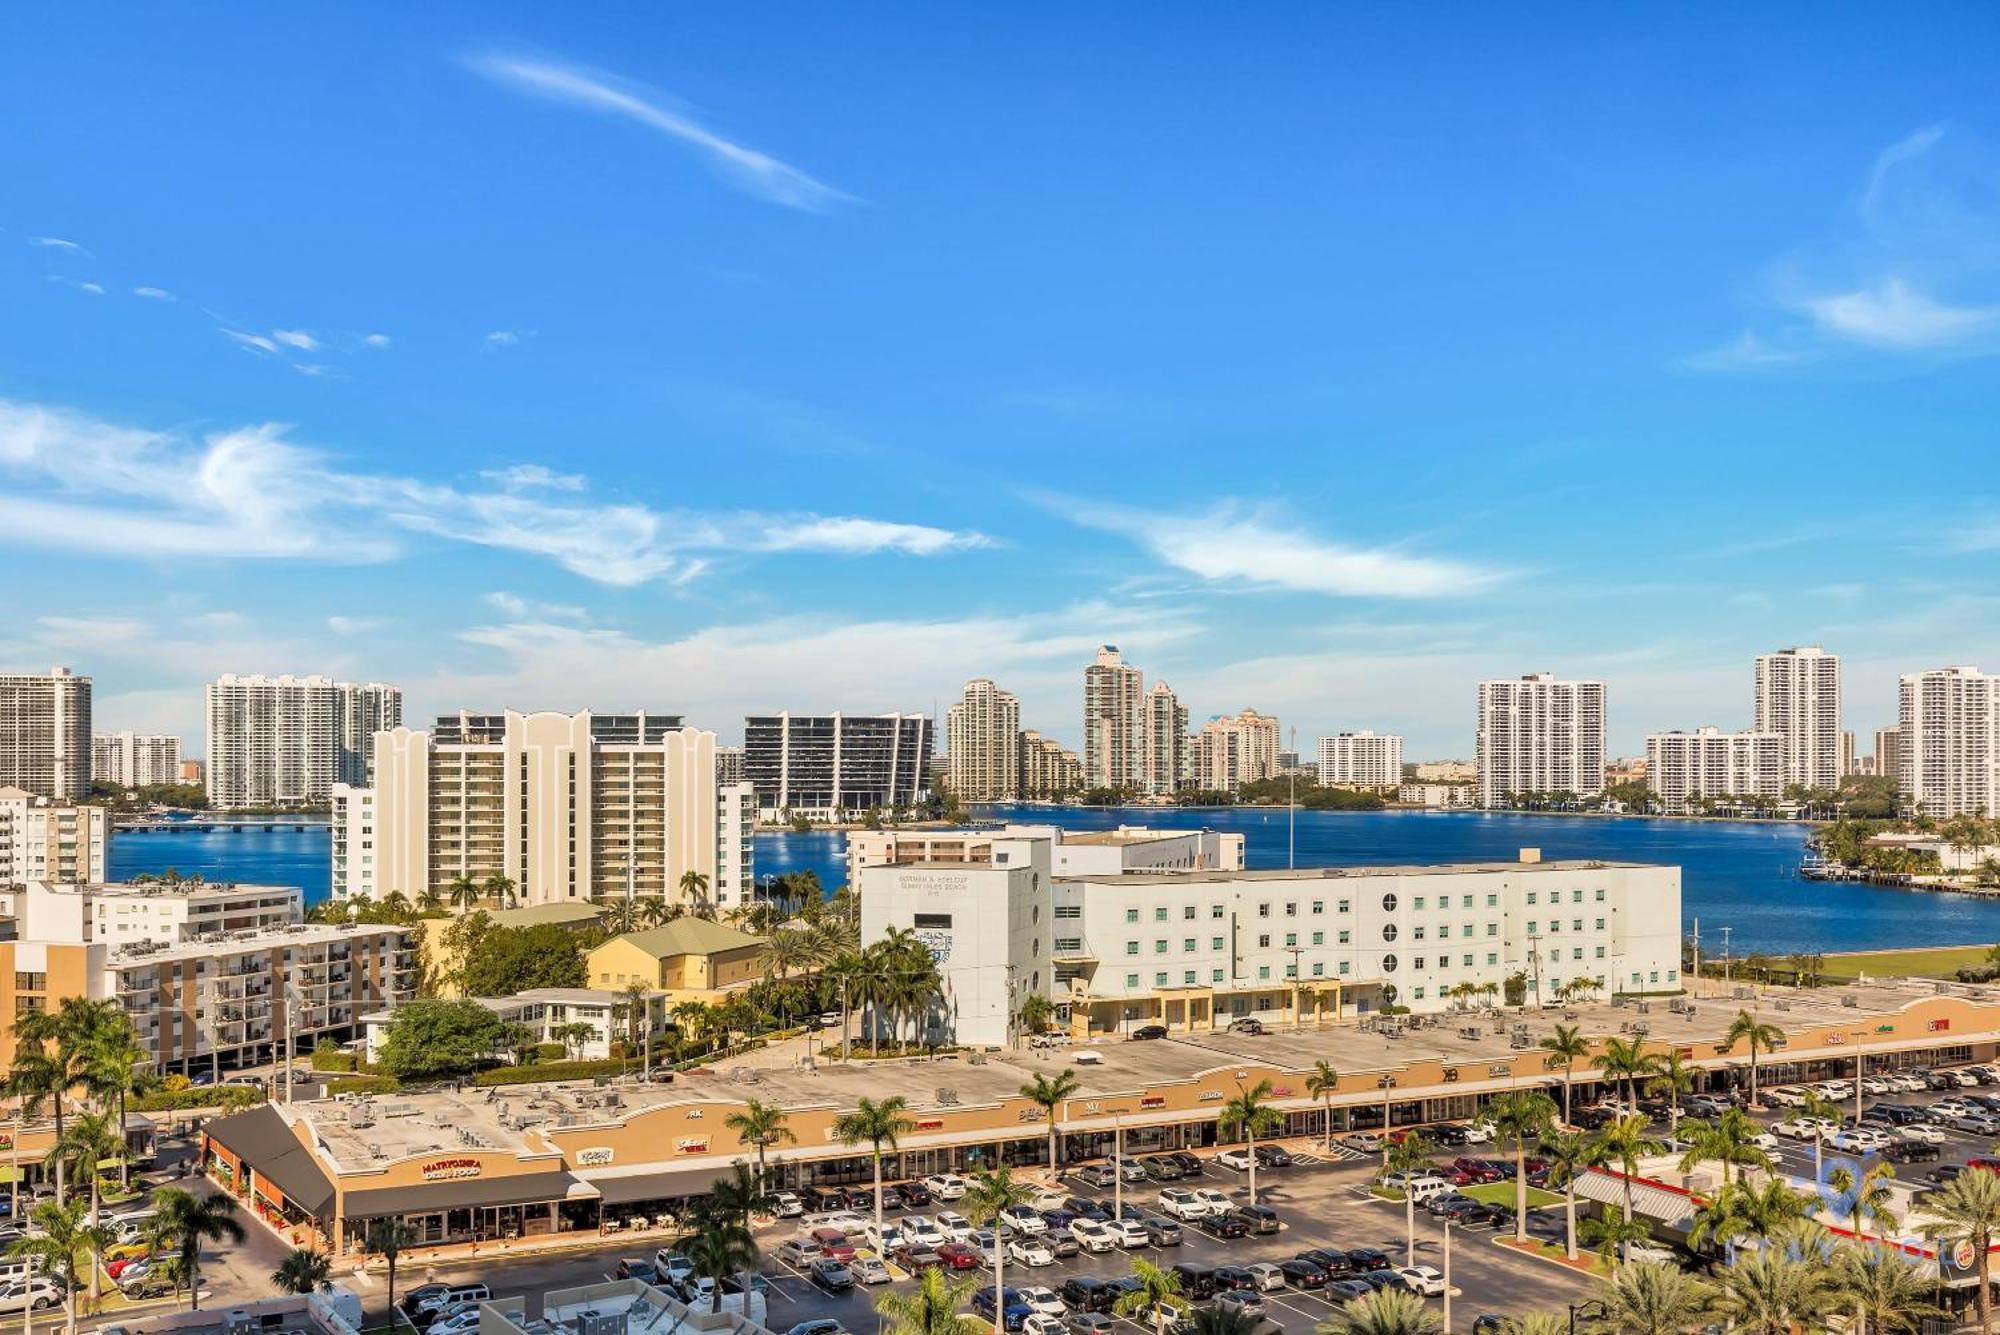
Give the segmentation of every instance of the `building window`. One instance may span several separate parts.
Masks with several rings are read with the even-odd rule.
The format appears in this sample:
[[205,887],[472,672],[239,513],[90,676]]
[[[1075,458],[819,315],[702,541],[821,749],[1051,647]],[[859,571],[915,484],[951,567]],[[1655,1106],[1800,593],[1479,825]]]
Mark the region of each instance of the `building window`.
[[1258,977],[1261,980],[1268,980],[1271,976],[1270,965],[1259,966]]
[[1154,975],[1156,987],[1165,987],[1168,983],[1168,974],[1165,972],[1158,972]]
[[1462,908],[1469,909],[1474,906],[1473,895],[1467,894],[1462,897]]
[[952,914],[931,914],[919,913],[914,915],[914,925],[916,929],[949,930],[952,926]]
[[1397,938],[1399,930],[1395,923],[1385,923],[1381,929],[1381,935],[1384,942],[1394,942]]
[[1295,979],[1298,975],[1298,967],[1296,963],[1285,965],[1285,978]]
[[1413,939],[1422,940],[1426,939],[1426,926],[1419,924],[1413,928]]
[[1128,990],[1136,990],[1140,984],[1140,975],[1136,973],[1128,973],[1125,977],[1125,985]]
[[1424,1000],[1426,989],[1422,986],[1418,986],[1413,989],[1413,997],[1417,1000]]
[[1197,938],[1184,938],[1182,947],[1184,952],[1194,952],[1197,948]]
[[1271,942],[1271,938],[1269,934],[1260,934],[1257,938],[1258,948],[1262,949],[1266,949],[1270,948]]
[[1137,956],[1140,952],[1140,943],[1137,941],[1127,941],[1125,951],[1128,956]]
[[1297,933],[1286,933],[1284,937],[1284,946],[1288,949],[1296,946],[1297,938]]
[[1338,965],[1338,973],[1341,975],[1347,975],[1351,973],[1350,961],[1341,961]]
[[1169,942],[1165,939],[1156,939],[1154,943],[1154,951],[1156,954],[1161,953],[1167,953],[1169,946]]
[[1422,895],[1413,897],[1413,909],[1420,911],[1426,909],[1426,898]]
[[1395,912],[1398,906],[1398,901],[1395,893],[1385,893],[1382,897],[1381,903],[1382,911],[1387,912]]
[[1154,920],[1158,922],[1163,922],[1168,920],[1168,909],[1163,906],[1155,908],[1154,915]]
[[1594,958],[1601,959],[1605,958],[1606,954],[1606,948],[1600,945],[1595,948]]
[[1320,977],[1324,975],[1325,966],[1323,962],[1315,962],[1312,967],[1312,975],[1315,977]]
[[1498,895],[1495,893],[1489,893],[1486,897],[1486,907],[1491,908],[1498,907]]
[[1606,897],[1606,892],[1603,888],[1599,888],[1594,891],[1594,902],[1604,902]]
[[1138,923],[1140,915],[1138,908],[1128,908],[1125,912],[1125,920],[1129,923]]
[[1382,956],[1381,966],[1383,973],[1393,973],[1397,967],[1398,961],[1394,954]]
[[1261,902],[1258,906],[1258,917],[1267,919],[1270,915],[1270,910],[1271,906],[1269,902]]
[[1420,971],[1426,969],[1426,957],[1418,956],[1420,957],[1414,957],[1412,962],[1414,970]]
[[1534,938],[1538,933],[1537,923],[1534,921],[1529,921],[1526,926],[1527,934],[1530,938]]
[[1080,919],[1082,915],[1081,910],[1081,905],[1057,905],[1054,910],[1054,916],[1059,919]]
[[1579,903],[1583,902],[1583,893],[1581,889],[1572,890],[1572,903]]
[[1225,906],[1221,904],[1213,904],[1211,907],[1211,919],[1221,919],[1225,917]]
[[1537,904],[1538,900],[1537,892],[1531,890],[1526,893],[1526,903],[1531,906]]
[[1594,919],[1594,929],[1600,931],[1605,930],[1606,920],[1602,918]]
[[1225,938],[1220,936],[1211,937],[1211,949],[1219,951],[1225,948]]
[[1498,961],[1497,953],[1488,951],[1486,959],[1487,966],[1492,966],[1497,965]]
[[1450,934],[1450,929],[1448,924],[1440,924],[1438,928],[1438,933],[1439,939],[1448,939]]
[[1197,973],[1194,969],[1184,970],[1183,978],[1184,984],[1191,985],[1195,984],[1197,980]]
[[1463,967],[1470,968],[1474,966],[1474,956],[1471,954],[1465,954],[1462,958],[1462,963]]
[[1324,932],[1318,931],[1312,933],[1310,938],[1312,946],[1320,946],[1324,945]]
[[1183,907],[1183,920],[1194,920],[1197,916],[1197,906],[1190,904]]
[[1224,980],[1224,971],[1219,968],[1211,969],[1211,982],[1219,983]]
[[1580,961],[1583,957],[1583,948],[1577,947],[1572,949],[1572,959]]
[[1337,942],[1341,945],[1347,945],[1351,943],[1351,932],[1347,929],[1340,929],[1337,935]]
[[1316,916],[1324,914],[1325,909],[1325,901],[1321,900],[1315,900],[1311,902],[1310,913]]
[[1342,914],[1350,913],[1351,909],[1351,901],[1347,899],[1341,899],[1337,901],[1337,911]]

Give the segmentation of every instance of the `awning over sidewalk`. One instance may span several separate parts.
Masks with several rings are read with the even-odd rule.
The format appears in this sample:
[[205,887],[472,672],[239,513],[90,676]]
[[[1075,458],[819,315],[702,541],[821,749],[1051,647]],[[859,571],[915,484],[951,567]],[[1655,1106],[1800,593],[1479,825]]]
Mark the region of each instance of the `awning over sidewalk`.
[[[1663,1187],[1635,1180],[1630,1184],[1632,1209],[1636,1217],[1654,1220],[1676,1230],[1685,1231],[1691,1228],[1697,1206],[1687,1195]],[[1624,1178],[1598,1170],[1592,1170],[1576,1179],[1576,1193],[1579,1198],[1624,1209],[1627,1184]]]
[[587,1180],[600,1194],[605,1205],[612,1206],[635,1202],[690,1197],[708,1194],[719,1181],[733,1176],[733,1170],[714,1168],[690,1168],[679,1170],[633,1173],[616,1176],[597,1176]]
[[334,1194],[332,1183],[311,1152],[298,1141],[281,1115],[268,1105],[210,1122],[203,1130],[209,1139],[234,1155],[260,1181],[275,1187],[287,1201],[310,1216],[324,1220],[331,1219]]
[[397,1216],[454,1209],[549,1203],[570,1200],[597,1200],[599,1193],[594,1187],[564,1171],[551,1171],[348,1192],[345,1198],[345,1216],[351,1219]]

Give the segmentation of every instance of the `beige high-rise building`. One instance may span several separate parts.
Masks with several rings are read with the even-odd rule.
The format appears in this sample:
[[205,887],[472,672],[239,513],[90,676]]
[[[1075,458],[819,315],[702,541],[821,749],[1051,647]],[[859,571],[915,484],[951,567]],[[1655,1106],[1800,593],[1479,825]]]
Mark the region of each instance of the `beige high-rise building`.
[[1276,777],[1278,772],[1279,726],[1277,719],[1246,707],[1239,715],[1214,717],[1205,723],[1197,735],[1196,780],[1198,787],[1233,793],[1244,784]]
[[635,896],[686,900],[690,873],[706,884],[694,894],[723,906],[745,902],[754,883],[754,790],[747,784],[724,786],[717,782],[714,734],[684,727],[674,716],[509,713],[441,717],[430,733],[398,727],[375,737],[375,782],[370,790],[343,790],[339,848],[347,893],[445,893],[460,875],[479,883],[496,873],[512,882],[517,901],[525,905]]
[[979,678],[967,682],[960,700],[948,710],[949,780],[953,793],[964,802],[998,802],[1012,800],[1021,790],[1021,736],[1019,699],[996,685],[991,679]]
[[1084,749],[1081,757],[1087,786],[1142,789],[1146,779],[1143,673],[1139,668],[1126,664],[1116,646],[1106,645],[1099,648],[1095,662],[1084,670]]
[[1020,796],[1034,800],[1057,799],[1080,791],[1084,788],[1082,765],[1076,753],[1033,730],[1026,730],[1020,736],[1022,772]]
[[91,777],[92,681],[58,665],[47,674],[0,674],[0,786],[13,786],[55,800],[76,800],[86,795]]
[[1166,682],[1157,680],[1146,694],[1144,710],[1145,790],[1153,795],[1172,795],[1179,787],[1186,768],[1185,750],[1189,713]]
[[1840,659],[1817,646],[1801,646],[1759,656],[1755,665],[1753,731],[1774,732],[1785,738],[1785,782],[1811,788],[1836,789],[1843,774]]
[[2000,811],[2000,678],[1966,665],[1904,675],[1899,681],[1899,789],[1917,813],[1940,820],[1962,814],[1993,815]]
[[180,739],[174,736],[137,734],[128,731],[94,736],[92,742],[92,781],[115,783],[128,789],[157,784],[175,784],[181,781]]
[[1855,733],[1851,730],[1843,730],[1841,734],[1841,774],[1842,778],[1862,772],[1858,763]]
[[1875,729],[1874,738],[1874,774],[1879,777],[1886,777],[1901,784],[1901,731],[1898,725]]
[[104,807],[57,802],[17,787],[0,787],[0,886],[21,885],[31,881],[70,884],[97,882],[105,877],[109,827]]

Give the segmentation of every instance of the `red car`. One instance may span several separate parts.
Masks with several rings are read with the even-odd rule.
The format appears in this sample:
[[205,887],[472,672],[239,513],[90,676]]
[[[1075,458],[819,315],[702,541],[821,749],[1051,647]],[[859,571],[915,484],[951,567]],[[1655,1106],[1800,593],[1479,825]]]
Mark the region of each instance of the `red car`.
[[854,1260],[856,1249],[840,1230],[824,1227],[813,1230],[810,1236],[823,1255],[844,1264]]
[[104,1266],[107,1276],[115,1280],[128,1269],[142,1260],[149,1259],[144,1257],[124,1257],[109,1262]]
[[1477,1158],[1462,1157],[1452,1161],[1452,1179],[1455,1185],[1485,1184],[1502,1180],[1504,1174],[1485,1161]]
[[936,1249],[937,1256],[954,1272],[979,1268],[983,1263],[983,1258],[980,1252],[966,1243],[953,1241],[944,1244]]
[[1971,1170],[1979,1170],[2000,1173],[2000,1159],[1988,1157],[1974,1157],[1968,1159],[1966,1167]]

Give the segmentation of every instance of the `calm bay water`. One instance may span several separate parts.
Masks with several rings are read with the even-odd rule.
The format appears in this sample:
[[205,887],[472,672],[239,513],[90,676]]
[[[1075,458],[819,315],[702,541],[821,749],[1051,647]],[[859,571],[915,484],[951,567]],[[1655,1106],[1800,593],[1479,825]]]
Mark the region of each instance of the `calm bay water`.
[[[1679,864],[1683,869],[1683,916],[1700,920],[1705,944],[1718,950],[1723,926],[1731,927],[1733,953],[1908,947],[2000,940],[2000,901],[1805,881],[1795,876],[1805,840],[1804,828],[1781,824],[1580,818],[1480,813],[1299,813],[1295,829],[1298,866],[1513,860],[1521,847],[1538,847],[1545,859],[1586,858]],[[328,893],[328,835],[323,831],[280,831],[125,834],[113,838],[110,867],[115,878],[172,867],[216,879],[301,885],[310,904]],[[1259,809],[1095,809],[999,807],[982,809],[981,816],[1060,824],[1071,829],[1103,829],[1123,823],[1171,827],[1199,826],[1244,834],[1251,867],[1283,867],[1286,862],[1286,813]],[[844,882],[843,835],[828,832],[759,834],[756,866],[761,877],[812,869],[830,889]]]

